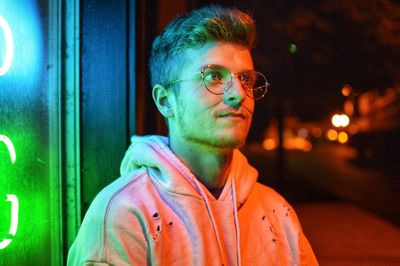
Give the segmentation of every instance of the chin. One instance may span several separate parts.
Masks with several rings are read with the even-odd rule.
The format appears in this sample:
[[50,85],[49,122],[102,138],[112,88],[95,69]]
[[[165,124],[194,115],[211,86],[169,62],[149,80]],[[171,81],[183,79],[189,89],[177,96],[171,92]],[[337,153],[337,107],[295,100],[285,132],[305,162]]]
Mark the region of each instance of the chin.
[[225,148],[238,149],[244,146],[245,144],[245,140],[239,141],[235,140],[237,141],[233,141],[224,143],[221,144],[221,148]]
[[234,148],[240,148],[245,145],[246,140],[247,136],[248,130],[235,129],[233,130],[227,130],[224,132],[222,132],[220,136],[221,142],[222,143],[227,144],[225,145]]
[[236,148],[240,148],[245,145],[246,140],[246,136],[240,136],[236,135],[230,136],[224,135],[215,140],[215,146],[222,148],[232,148],[232,149]]
[[217,136],[204,137],[196,136],[198,137],[193,136],[186,139],[190,140],[192,142],[217,148],[226,149],[233,149],[240,148],[245,144],[246,138],[242,136],[240,137],[236,135],[234,136],[228,136],[226,133],[225,135]]

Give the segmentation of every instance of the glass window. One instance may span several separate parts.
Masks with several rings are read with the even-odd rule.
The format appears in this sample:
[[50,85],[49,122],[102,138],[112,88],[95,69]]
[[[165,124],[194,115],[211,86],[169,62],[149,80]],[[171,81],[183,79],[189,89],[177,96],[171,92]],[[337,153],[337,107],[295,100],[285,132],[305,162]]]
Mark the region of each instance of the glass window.
[[61,237],[60,228],[60,215],[59,148],[59,93],[58,76],[57,33],[56,6],[49,6],[57,1],[44,1],[26,0],[24,1],[2,1],[0,12],[0,253],[1,263],[8,265],[51,265],[60,264]]

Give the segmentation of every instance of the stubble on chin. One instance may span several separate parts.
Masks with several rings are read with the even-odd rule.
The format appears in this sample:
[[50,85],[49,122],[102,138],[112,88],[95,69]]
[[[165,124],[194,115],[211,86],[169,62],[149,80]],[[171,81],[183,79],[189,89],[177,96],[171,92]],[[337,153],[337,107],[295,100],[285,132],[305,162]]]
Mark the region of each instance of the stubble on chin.
[[[242,131],[240,133],[233,133],[224,132],[223,128],[218,128],[218,119],[213,121],[214,125],[210,125],[210,121],[200,121],[201,119],[197,123],[193,124],[192,121],[186,121],[183,110],[180,109],[176,118],[176,121],[181,133],[181,138],[185,139],[188,142],[205,146],[209,146],[210,148],[225,149],[235,149],[243,147],[245,144],[249,129],[251,125],[242,125],[233,130]],[[209,128],[209,131],[205,131],[204,132],[205,128]],[[245,130],[243,126],[247,128]],[[228,130],[232,130],[232,128]]]
[[213,138],[207,138],[209,139],[191,136],[187,136],[186,139],[191,142],[205,146],[208,146],[213,148],[224,149],[232,149],[241,148],[245,143],[245,139],[243,140],[232,139],[224,138],[217,138],[219,139]]
[[245,145],[247,133],[243,136],[230,136],[226,134],[227,135],[212,135],[212,133],[205,134],[201,135],[200,133],[194,134],[188,134],[184,137],[190,142],[202,145],[209,146],[213,148],[224,149],[237,149],[242,147]]

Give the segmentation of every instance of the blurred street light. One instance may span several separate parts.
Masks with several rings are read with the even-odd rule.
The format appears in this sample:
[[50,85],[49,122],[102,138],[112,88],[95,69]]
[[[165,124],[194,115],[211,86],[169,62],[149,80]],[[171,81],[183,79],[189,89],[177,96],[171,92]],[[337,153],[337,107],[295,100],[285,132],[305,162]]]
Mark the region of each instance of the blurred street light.
[[343,144],[347,142],[348,141],[348,137],[347,133],[342,131],[342,133],[341,131],[338,135],[338,142]]
[[345,114],[337,114],[333,115],[331,120],[332,124],[336,127],[345,127],[349,125],[350,121],[349,117]]
[[343,86],[341,91],[343,96],[347,96],[346,97],[350,95],[352,91],[352,89],[351,85],[347,84]]

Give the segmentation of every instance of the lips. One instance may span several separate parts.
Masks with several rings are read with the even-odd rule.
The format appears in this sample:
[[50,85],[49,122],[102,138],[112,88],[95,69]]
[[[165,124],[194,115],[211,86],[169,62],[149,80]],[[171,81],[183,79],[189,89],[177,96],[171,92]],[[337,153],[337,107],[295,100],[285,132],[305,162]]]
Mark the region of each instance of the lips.
[[217,116],[222,117],[235,117],[244,119],[247,118],[248,115],[242,112],[225,112],[220,114]]

